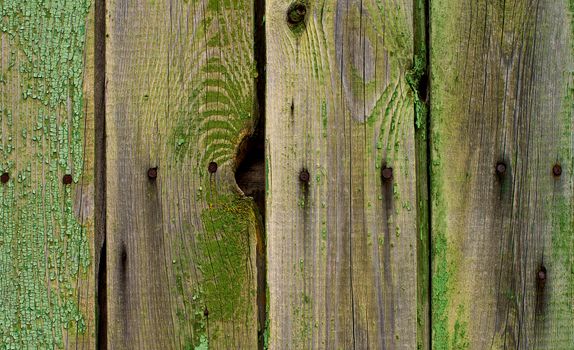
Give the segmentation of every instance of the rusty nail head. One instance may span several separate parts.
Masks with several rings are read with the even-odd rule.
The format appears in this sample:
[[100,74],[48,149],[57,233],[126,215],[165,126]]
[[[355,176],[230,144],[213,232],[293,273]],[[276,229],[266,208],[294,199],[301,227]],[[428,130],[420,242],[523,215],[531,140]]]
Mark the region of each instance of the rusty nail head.
[[384,167],[382,171],[382,175],[383,179],[388,180],[392,179],[393,175],[393,168],[391,167]]
[[62,181],[64,185],[68,185],[72,183],[73,179],[72,175],[70,174],[65,174],[63,177]]
[[562,169],[560,164],[555,164],[553,167],[553,172],[554,176],[558,177],[561,176],[562,172]]
[[207,317],[208,317],[209,313],[208,309],[206,306],[204,309],[204,316]]
[[10,178],[9,173],[5,172],[0,176],[0,180],[2,183],[6,183],[8,182]]
[[310,179],[310,175],[308,171],[305,169],[301,170],[301,171],[299,175],[299,178],[301,182],[308,183]]
[[209,174],[210,172],[212,174],[216,172],[218,168],[218,164],[217,163],[212,161],[212,162],[209,163],[208,168]]
[[149,168],[147,172],[148,178],[151,180],[155,180],[157,177],[157,167],[151,167],[153,168]]
[[496,164],[496,170],[497,174],[501,175],[505,173],[506,171],[506,164],[502,162],[500,162]]

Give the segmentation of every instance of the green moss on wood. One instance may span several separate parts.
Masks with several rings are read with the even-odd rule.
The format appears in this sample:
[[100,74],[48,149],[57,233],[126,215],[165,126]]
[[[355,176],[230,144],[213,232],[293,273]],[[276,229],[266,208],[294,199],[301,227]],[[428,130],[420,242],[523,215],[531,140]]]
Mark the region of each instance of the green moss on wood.
[[254,229],[255,218],[251,199],[239,199],[236,195],[222,195],[209,201],[209,208],[203,211],[202,218],[204,232],[197,237],[200,254],[198,265],[202,273],[201,288],[203,292],[203,299],[211,314],[223,320],[231,321],[250,304],[246,299],[249,295],[243,294],[249,277],[247,273],[249,267],[250,231]]
[[421,79],[425,73],[426,69],[426,58],[420,55],[416,55],[414,59],[413,67],[406,76],[406,80],[413,94],[414,103],[415,107],[415,125],[417,129],[422,128],[425,124],[426,116],[427,112],[426,109],[426,105],[422,99],[419,90],[419,86]]

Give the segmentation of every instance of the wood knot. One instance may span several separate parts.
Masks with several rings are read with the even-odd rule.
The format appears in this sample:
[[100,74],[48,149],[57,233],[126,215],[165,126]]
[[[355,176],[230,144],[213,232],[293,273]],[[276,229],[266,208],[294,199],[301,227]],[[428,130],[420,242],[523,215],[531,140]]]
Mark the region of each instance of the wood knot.
[[207,318],[209,315],[209,311],[207,307],[205,307],[204,310],[203,314],[205,315],[203,316]]
[[287,22],[291,27],[295,27],[301,24],[304,24],[305,17],[307,12],[307,7],[305,3],[297,1],[290,5],[287,11]]

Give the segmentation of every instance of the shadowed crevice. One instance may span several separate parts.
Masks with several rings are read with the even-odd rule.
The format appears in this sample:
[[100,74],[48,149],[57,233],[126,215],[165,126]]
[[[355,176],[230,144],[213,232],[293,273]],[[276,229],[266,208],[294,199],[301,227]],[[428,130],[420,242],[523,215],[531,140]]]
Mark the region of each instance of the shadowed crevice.
[[413,0],[414,10],[413,14],[414,46],[413,68],[410,73],[413,91],[416,95],[415,100],[415,137],[417,208],[417,227],[418,231],[417,250],[418,271],[417,282],[417,316],[419,320],[417,328],[417,347],[421,349],[432,349],[432,214],[432,208],[430,200],[432,191],[431,167],[432,161],[431,146],[431,124],[430,101],[432,93],[429,80],[430,72],[430,0]]
[[94,263],[98,264],[96,268],[96,315],[97,319],[96,330],[96,349],[107,350],[107,327],[108,321],[107,317],[106,248],[106,165],[105,118],[106,113],[105,104],[105,83],[106,53],[105,32],[106,0],[95,0],[94,36],[94,120],[95,160],[94,169],[95,208],[94,217],[95,233],[94,244],[95,250]]
[[235,181],[245,196],[253,198],[258,210],[259,226],[257,230],[256,262],[257,270],[257,304],[258,326],[258,350],[267,349],[268,332],[267,325],[267,306],[266,253],[265,214],[265,141],[264,137],[265,131],[265,82],[266,78],[265,71],[266,60],[265,37],[265,0],[255,0],[254,7],[254,57],[256,62],[257,76],[255,80],[256,94],[254,104],[254,116],[257,121],[252,135],[243,140],[239,147],[236,157]]

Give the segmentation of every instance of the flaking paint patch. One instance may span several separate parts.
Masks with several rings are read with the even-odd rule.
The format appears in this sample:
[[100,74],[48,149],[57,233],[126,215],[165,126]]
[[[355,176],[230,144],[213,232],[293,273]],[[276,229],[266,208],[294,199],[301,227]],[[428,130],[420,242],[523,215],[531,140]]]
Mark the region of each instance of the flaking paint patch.
[[3,349],[50,349],[63,347],[65,336],[84,333],[86,329],[85,320],[78,305],[77,282],[91,264],[86,229],[78,221],[74,214],[72,189],[62,184],[61,177],[66,173],[73,173],[75,183],[82,177],[84,132],[83,128],[84,112],[83,91],[84,51],[86,31],[85,25],[90,6],[89,0],[26,0],[5,0],[0,5],[2,39],[9,51],[3,51],[3,63],[0,67],[0,121],[2,128],[0,139],[0,170],[11,174],[11,180],[0,188],[0,295],[0,343]]

